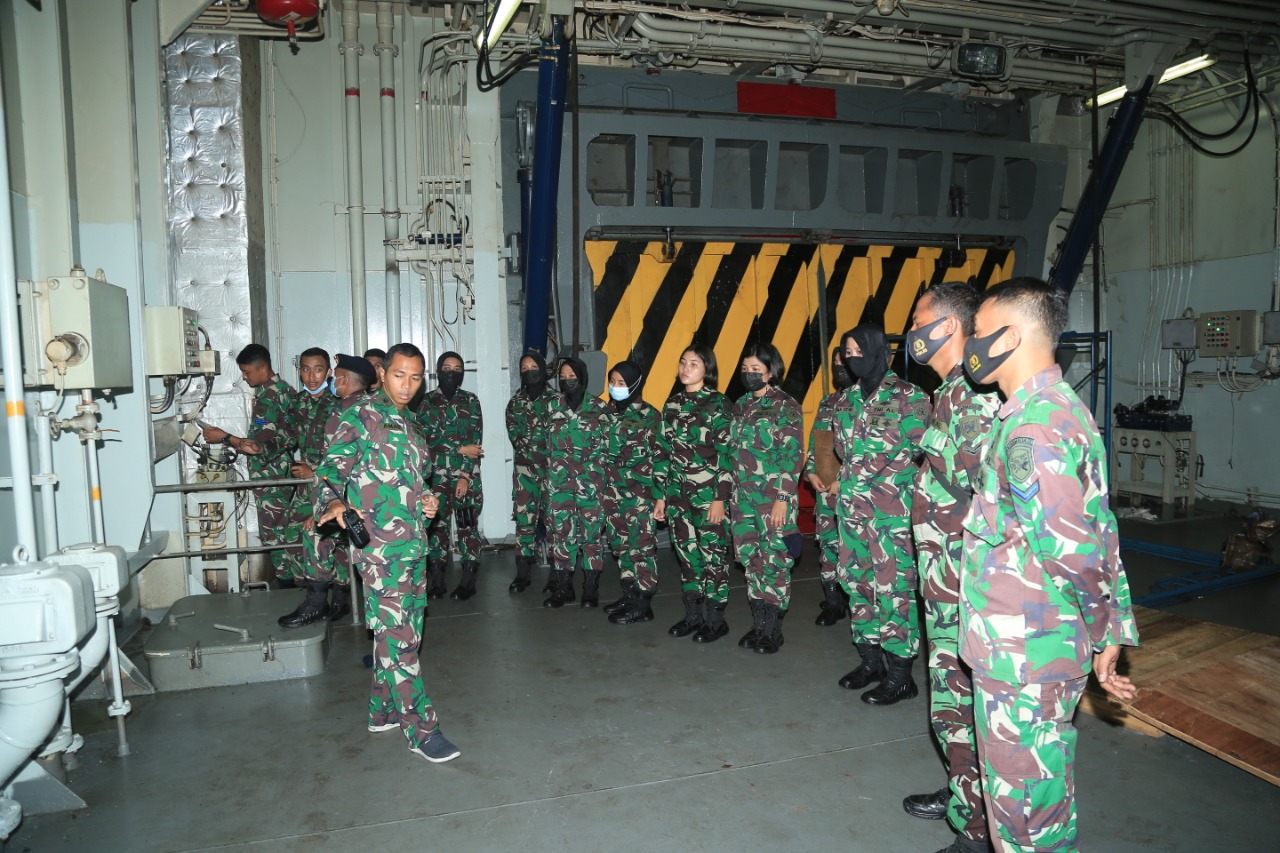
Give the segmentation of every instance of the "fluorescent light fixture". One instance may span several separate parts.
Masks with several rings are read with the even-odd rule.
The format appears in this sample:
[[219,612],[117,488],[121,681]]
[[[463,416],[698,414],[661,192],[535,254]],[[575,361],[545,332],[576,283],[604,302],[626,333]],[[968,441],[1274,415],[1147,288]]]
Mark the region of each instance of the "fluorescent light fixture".
[[475,44],[477,49],[491,49],[506,31],[523,0],[500,0],[492,17],[477,36]]
[[[1158,82],[1162,84],[1212,66],[1217,62],[1217,57],[1210,54],[1203,54],[1199,56],[1169,67],[1162,75]],[[1097,98],[1086,101],[1087,105],[1093,108],[1101,107],[1121,99],[1128,92],[1127,87],[1122,85],[1099,94]]]

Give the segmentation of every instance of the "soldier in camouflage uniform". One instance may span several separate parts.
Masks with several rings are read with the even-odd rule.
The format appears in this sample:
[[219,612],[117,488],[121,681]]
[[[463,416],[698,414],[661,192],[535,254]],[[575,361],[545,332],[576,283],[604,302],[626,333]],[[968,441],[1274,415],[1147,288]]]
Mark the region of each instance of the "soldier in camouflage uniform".
[[821,400],[810,434],[805,474],[815,492],[815,536],[819,549],[820,580],[824,595],[815,624],[819,626],[832,626],[844,620],[848,614],[848,601],[838,579],[839,535],[837,514],[839,487],[838,479],[828,483],[818,475],[816,443],[820,432],[831,436],[836,410],[845,407],[853,379],[844,366],[841,352],[838,348],[832,351],[832,378],[834,390]]
[[739,377],[746,393],[737,401],[732,422],[731,446],[734,450],[733,491],[731,507],[732,537],[738,560],[744,566],[753,625],[738,645],[766,655],[776,653],[783,644],[781,622],[790,602],[791,570],[796,558],[789,549],[789,541],[800,540],[796,519],[799,477],[804,462],[803,439],[803,413],[798,404],[777,385],[783,380],[784,364],[778,350],[772,344],[762,343],[749,346],[741,363]]
[[346,492],[345,499],[361,518],[370,538],[357,565],[365,586],[367,623],[374,633],[374,660],[368,727],[373,732],[399,728],[407,738],[411,752],[436,763],[455,759],[460,753],[444,736],[421,676],[419,657],[426,600],[425,557],[425,521],[435,515],[440,501],[427,490],[432,467],[426,442],[407,406],[422,385],[426,361],[413,344],[399,344],[390,348],[381,376],[383,388],[372,400],[342,410],[334,437],[316,474],[322,479],[317,489],[317,527],[334,520],[345,527],[343,502],[324,483],[324,479]]
[[599,397],[587,393],[588,375],[586,365],[577,358],[564,358],[559,368],[560,394],[550,402],[547,425],[549,513],[553,572],[553,588],[543,607],[558,608],[575,600],[573,577],[580,557],[584,568],[582,607],[598,607],[599,579],[603,568],[604,528],[601,500],[604,484],[603,456],[612,417]]
[[627,360],[615,365],[607,377],[613,415],[606,444],[605,485],[602,500],[607,538],[619,566],[623,597],[604,608],[611,623],[622,624],[653,621],[651,601],[657,589],[656,536],[653,509],[657,496],[653,478],[653,460],[659,421],[658,412],[641,398],[642,374],[640,367]]
[[680,563],[685,617],[668,630],[673,637],[693,636],[695,642],[711,642],[729,631],[723,615],[728,602],[729,535],[726,510],[732,487],[732,457],[728,445],[733,405],[715,389],[719,374],[713,350],[695,343],[682,352],[677,376],[684,390],[671,395],[663,408],[655,466],[655,483],[660,497],[655,506],[655,520],[668,522],[673,546]]
[[447,591],[445,584],[446,569],[451,560],[451,522],[456,522],[459,554],[461,558],[461,579],[449,598],[466,601],[475,594],[481,544],[477,521],[483,504],[480,474],[481,441],[483,428],[481,408],[476,395],[461,388],[465,366],[460,355],[450,351],[439,355],[436,366],[438,387],[425,395],[420,403],[417,415],[423,433],[427,436],[436,469],[431,490],[440,498],[440,511],[429,526],[428,556],[430,561],[429,599],[443,598]]
[[919,647],[918,615],[915,598],[916,572],[910,522],[912,486],[916,472],[915,462],[930,413],[929,401],[920,389],[889,372],[890,354],[882,326],[866,322],[843,335],[844,363],[859,384],[847,394],[848,408],[837,412],[834,439],[836,454],[841,458],[839,512],[841,582],[849,596],[853,641],[862,662],[839,681],[841,687],[856,690],[878,681],[878,686],[861,695],[862,700],[872,705],[889,705],[918,693],[910,671]]
[[1116,521],[1109,507],[1106,453],[1088,409],[1062,377],[1054,352],[1069,315],[1065,291],[1035,279],[1020,277],[988,289],[975,320],[975,336],[966,343],[964,364],[974,382],[996,382],[1006,401],[999,411],[965,523],[965,554],[961,571],[961,656],[973,669],[977,746],[983,765],[983,784],[990,838],[1001,851],[1078,851],[1074,789],[1075,730],[1071,721],[1091,670],[1104,690],[1122,701],[1134,697],[1133,683],[1115,673],[1121,645],[1138,644],[1127,580],[1119,555]]
[[[249,479],[288,479],[296,439],[291,428],[295,398],[290,385],[272,371],[269,351],[260,344],[249,344],[235,357],[243,379],[255,392],[247,435],[241,438],[216,427],[204,427],[204,439],[212,443],[227,443],[247,458]],[[253,490],[256,502],[260,541],[266,546],[282,546],[270,555],[274,573],[281,588],[294,587],[302,574],[299,554],[301,526],[294,522],[292,510],[295,493],[294,486],[273,486]]]
[[918,299],[906,345],[912,360],[932,368],[944,380],[934,394],[933,417],[922,441],[926,457],[916,481],[912,518],[929,653],[928,662],[931,725],[948,773],[948,785],[933,793],[908,796],[902,805],[910,815],[927,819],[947,819],[959,837],[943,853],[980,853],[989,847],[974,734],[971,670],[959,659],[959,575],[963,549],[963,519],[972,499],[972,488],[1000,400],[994,392],[981,392],[970,383],[961,365],[964,345],[973,332],[973,319],[980,298],[976,287],[964,282],[945,282],[932,287]]
[[538,539],[540,526],[545,532],[548,517],[546,476],[548,464],[546,438],[547,415],[553,394],[547,390],[546,362],[539,353],[531,350],[522,356],[519,365],[521,386],[507,404],[505,416],[508,435],[513,448],[513,514],[516,530],[516,575],[509,586],[509,592],[522,592],[530,585],[532,569],[538,562]]

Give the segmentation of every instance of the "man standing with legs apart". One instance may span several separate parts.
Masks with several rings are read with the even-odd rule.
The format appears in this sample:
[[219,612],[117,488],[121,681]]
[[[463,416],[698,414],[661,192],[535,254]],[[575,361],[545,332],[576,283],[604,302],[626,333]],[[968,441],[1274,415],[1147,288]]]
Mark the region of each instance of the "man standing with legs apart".
[[1116,522],[1109,506],[1106,453],[1089,410],[1062,377],[1054,352],[1068,317],[1067,295],[1060,288],[1032,278],[1017,278],[988,289],[975,319],[975,336],[965,344],[965,368],[976,383],[996,382],[1004,398],[965,523],[965,552],[961,577],[961,656],[973,669],[976,732],[991,839],[1000,851],[1078,851],[1074,789],[1075,729],[1071,721],[1091,670],[1107,693],[1125,701],[1135,694],[1130,680],[1115,673],[1121,645],[1137,645],[1128,584],[1119,556]]
[[[370,539],[357,564],[366,591],[366,621],[374,633],[374,667],[367,727],[373,733],[399,727],[409,742],[410,752],[435,763],[450,761],[461,753],[443,736],[420,672],[419,651],[427,599],[424,567],[426,520],[435,517],[440,501],[426,490],[432,467],[427,445],[407,407],[424,382],[425,358],[416,346],[406,343],[392,346],[379,373],[383,389],[367,403],[342,410],[334,437],[317,472],[317,528],[334,519],[345,528],[343,496],[362,521]],[[327,482],[346,495],[336,495]]]
[[924,819],[947,819],[959,837],[941,853],[982,853],[989,845],[974,737],[972,675],[959,658],[959,576],[963,547],[963,524],[1000,398],[993,391],[981,392],[970,383],[961,365],[965,343],[972,334],[974,317],[980,297],[975,286],[962,282],[945,282],[931,287],[918,299],[907,341],[908,354],[915,362],[932,368],[943,381],[934,394],[933,416],[921,442],[926,456],[916,481],[912,517],[928,651],[928,669],[931,726],[948,771],[948,785],[933,793],[909,796],[902,802],[907,813]]

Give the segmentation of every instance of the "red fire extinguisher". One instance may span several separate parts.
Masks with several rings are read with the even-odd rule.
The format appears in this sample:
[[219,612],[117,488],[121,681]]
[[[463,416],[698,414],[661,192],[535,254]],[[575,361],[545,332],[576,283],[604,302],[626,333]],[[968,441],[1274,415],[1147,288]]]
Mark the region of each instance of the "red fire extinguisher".
[[296,54],[299,50],[296,38],[296,26],[305,25],[316,19],[321,11],[320,0],[257,0],[256,9],[260,18],[268,24],[286,27],[292,52]]

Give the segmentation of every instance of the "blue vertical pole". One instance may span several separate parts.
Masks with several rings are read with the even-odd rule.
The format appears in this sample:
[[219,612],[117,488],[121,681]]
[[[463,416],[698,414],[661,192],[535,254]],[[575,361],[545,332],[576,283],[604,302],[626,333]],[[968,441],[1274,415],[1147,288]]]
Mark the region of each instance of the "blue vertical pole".
[[1145,106],[1154,83],[1154,77],[1148,77],[1141,89],[1126,94],[1117,108],[1093,171],[1081,196],[1057,261],[1050,273],[1050,281],[1062,287],[1069,293],[1073,290],[1095,236],[1101,218],[1107,207],[1142,123]]
[[553,265],[556,249],[556,214],[564,118],[567,71],[569,60],[564,17],[556,16],[551,19],[551,36],[543,40],[539,60],[539,72],[535,127],[533,177],[529,216],[528,267],[526,275],[524,349],[546,353]]

